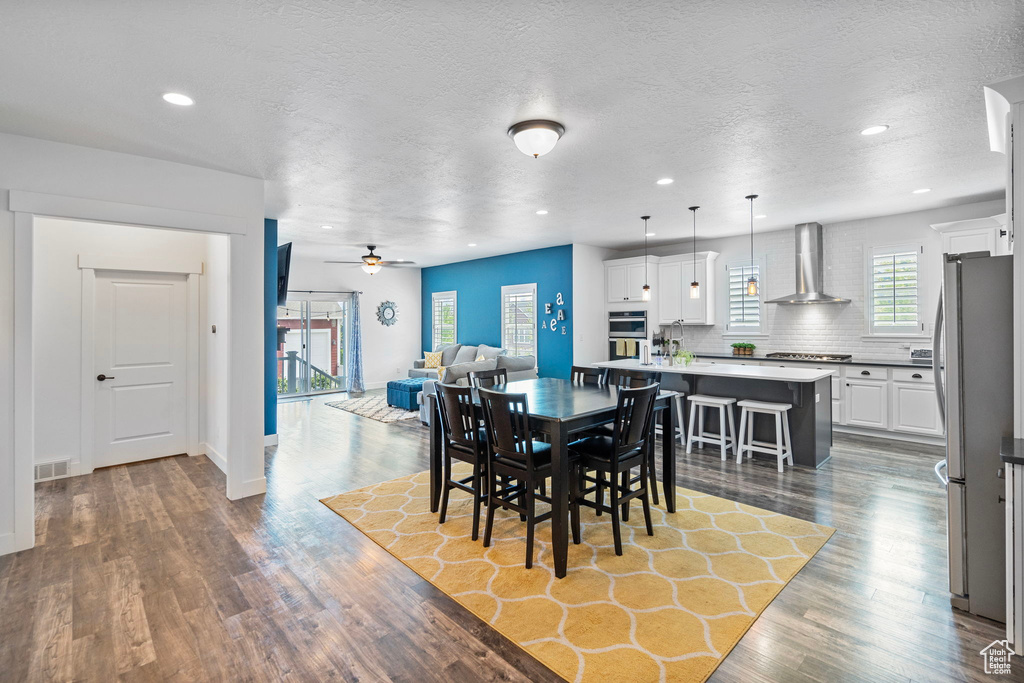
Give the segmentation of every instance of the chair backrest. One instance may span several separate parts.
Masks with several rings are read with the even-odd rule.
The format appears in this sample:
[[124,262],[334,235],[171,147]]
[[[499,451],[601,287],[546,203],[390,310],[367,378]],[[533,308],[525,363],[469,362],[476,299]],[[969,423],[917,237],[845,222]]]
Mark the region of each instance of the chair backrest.
[[471,449],[476,450],[479,444],[479,432],[478,413],[473,400],[472,389],[451,384],[446,384],[438,382],[436,386],[439,397],[438,405],[440,414],[443,437],[446,441]]
[[571,371],[571,382],[578,384],[589,384],[604,385],[607,380],[607,376],[608,372],[606,368],[602,368],[581,366],[572,366]]
[[637,388],[620,388],[619,392],[615,417],[613,424],[613,439],[616,457],[644,448],[651,433],[654,405],[661,386],[656,383]]
[[636,388],[646,386],[653,383],[661,383],[662,372],[650,372],[637,370],[613,368],[609,371],[608,384],[622,388]]
[[473,371],[469,373],[468,377],[470,385],[475,388],[489,388],[499,384],[503,384],[507,383],[507,368],[498,368],[491,370]]
[[533,468],[533,447],[532,432],[529,425],[529,412],[527,395],[501,392],[481,388],[478,392],[480,399],[490,451],[495,456],[521,462],[529,468]]

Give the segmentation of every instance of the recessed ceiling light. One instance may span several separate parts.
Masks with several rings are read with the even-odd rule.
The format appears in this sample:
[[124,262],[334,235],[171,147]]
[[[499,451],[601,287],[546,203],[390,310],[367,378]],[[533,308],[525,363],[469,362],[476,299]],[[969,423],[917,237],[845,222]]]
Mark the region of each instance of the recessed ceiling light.
[[169,103],[181,106],[190,106],[194,104],[194,100],[189,96],[179,93],[168,92],[162,95],[163,100]]
[[333,229],[333,226],[331,225],[321,225],[320,227],[323,229],[328,230]]
[[675,181],[671,178],[663,178],[656,181],[656,184],[661,185],[668,185],[673,183]]
[[403,258],[399,258],[395,260],[398,262],[403,262],[406,260]]
[[919,188],[921,189],[917,189],[912,192],[914,194],[922,194],[930,192],[932,190],[929,188]]
[[861,131],[861,135],[869,136],[878,134],[886,131],[890,127],[887,125],[875,125],[864,129]]
[[549,211],[545,210],[539,210],[535,212],[538,215],[547,215]]
[[644,236],[650,237],[655,236],[655,233],[653,232],[648,232],[644,234],[646,235]]
[[478,245],[475,243],[468,243],[467,247],[475,247]]
[[767,217],[768,216],[764,214],[760,214],[753,217],[756,219],[763,219]]

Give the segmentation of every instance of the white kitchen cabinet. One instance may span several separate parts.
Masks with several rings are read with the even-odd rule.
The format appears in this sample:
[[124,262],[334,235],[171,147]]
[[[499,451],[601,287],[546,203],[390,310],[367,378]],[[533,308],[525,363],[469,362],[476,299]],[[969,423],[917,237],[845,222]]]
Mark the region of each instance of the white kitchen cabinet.
[[657,293],[658,324],[667,325],[682,318],[682,299],[683,295],[682,272],[682,265],[680,261],[675,259],[664,259],[659,262]]
[[891,387],[893,430],[902,432],[941,436],[943,432],[939,416],[934,385],[929,383],[917,383],[893,381]]
[[1007,583],[1006,587],[1007,605],[1007,637],[1016,652],[1020,652],[1024,647],[1024,465],[1006,463],[1004,467],[1005,486],[1006,540]]
[[854,379],[848,377],[845,383],[845,425],[877,429],[888,429],[889,425],[888,397],[889,391],[889,386],[884,376],[881,380],[875,379]]
[[656,281],[657,273],[657,266],[656,257],[652,257],[646,266],[642,257],[605,262],[605,278],[607,299],[608,303],[616,303],[642,301],[642,289],[645,283],[654,286],[651,280]]
[[1006,213],[994,216],[932,225],[931,227],[942,235],[942,254],[952,254],[984,251],[994,255],[1002,255],[1011,253],[1007,229]]
[[[673,321],[681,320],[684,325],[713,325],[715,321],[714,307],[715,285],[714,280],[715,270],[713,266],[718,256],[718,252],[698,252],[695,254],[687,254],[661,257],[658,262],[658,285],[655,295],[658,302],[658,325],[670,325]],[[690,298],[690,286],[695,277],[700,286],[698,298]]]

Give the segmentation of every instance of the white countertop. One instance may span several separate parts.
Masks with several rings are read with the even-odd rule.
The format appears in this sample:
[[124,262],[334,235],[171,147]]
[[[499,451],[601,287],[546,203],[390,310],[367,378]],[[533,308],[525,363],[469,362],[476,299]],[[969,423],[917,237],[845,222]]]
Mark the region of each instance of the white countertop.
[[594,363],[596,367],[619,368],[656,372],[719,377],[730,377],[744,379],[793,382],[812,382],[832,375],[832,370],[797,367],[775,367],[744,365],[703,363],[697,360],[688,366],[679,365],[643,366],[635,359],[627,359]]

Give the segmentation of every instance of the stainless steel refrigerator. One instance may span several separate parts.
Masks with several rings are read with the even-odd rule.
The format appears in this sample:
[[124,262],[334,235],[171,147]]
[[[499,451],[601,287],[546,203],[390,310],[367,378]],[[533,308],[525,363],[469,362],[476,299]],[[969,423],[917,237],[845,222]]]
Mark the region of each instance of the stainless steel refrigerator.
[[1001,437],[1013,435],[1013,272],[1011,256],[991,256],[986,252],[944,255],[942,292],[935,329],[933,364],[940,407],[944,413],[947,437],[946,477],[941,475],[942,462],[935,469],[946,485],[949,574],[952,606],[1000,622],[1005,621],[1005,551],[1002,464],[999,455]]

